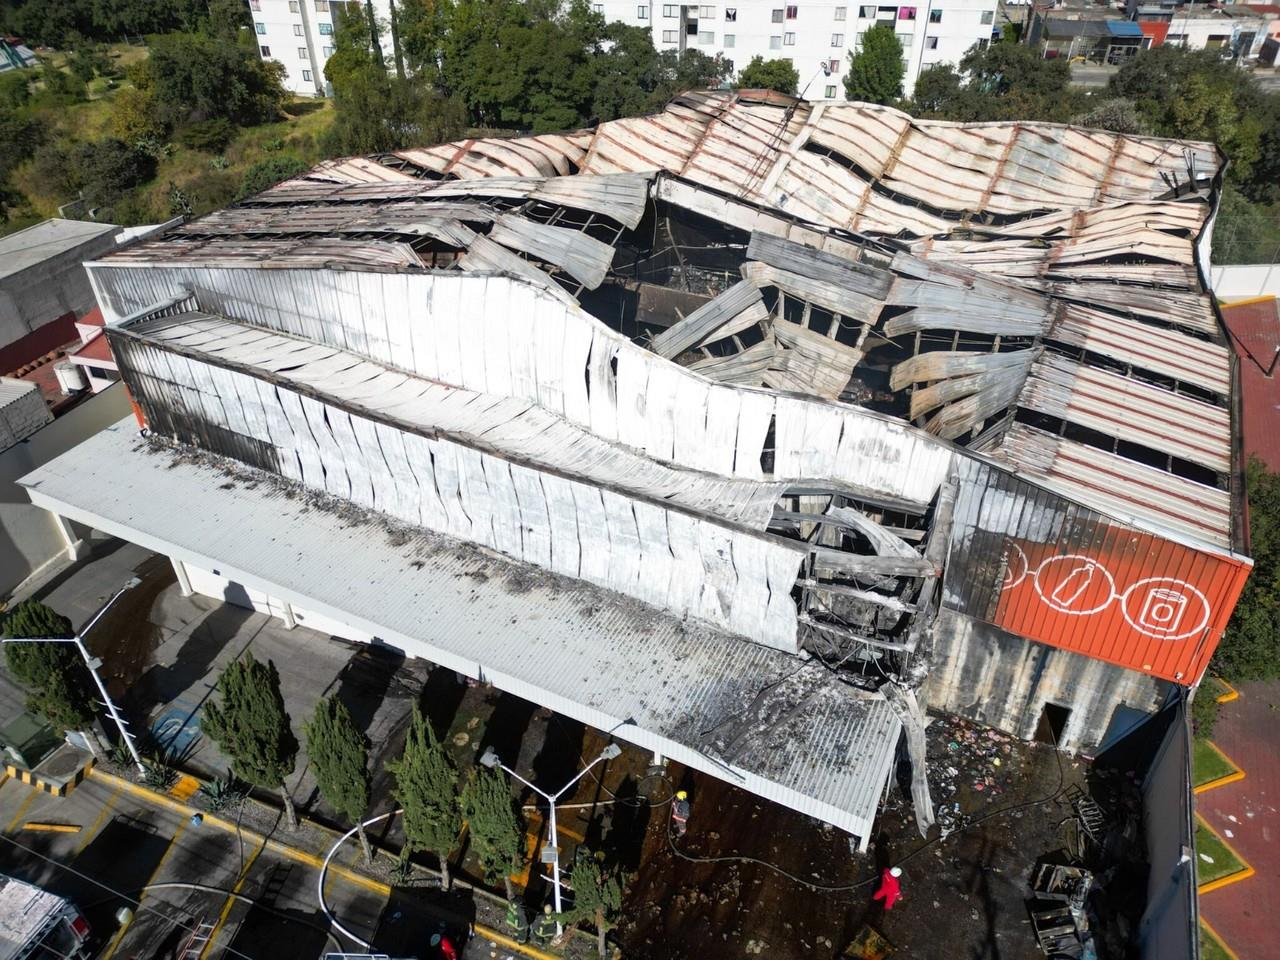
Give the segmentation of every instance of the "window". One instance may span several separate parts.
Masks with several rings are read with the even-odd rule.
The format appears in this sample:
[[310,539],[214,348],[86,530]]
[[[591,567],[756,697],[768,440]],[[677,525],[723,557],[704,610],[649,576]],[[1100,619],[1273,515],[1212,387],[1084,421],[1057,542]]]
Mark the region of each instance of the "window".
[[938,37],[926,37],[926,49],[931,50],[936,50],[938,47]]
[[914,7],[905,7],[905,6],[898,9],[898,19],[906,21],[914,21],[916,18],[917,9]]
[[270,58],[271,55],[269,46],[261,45],[260,48],[260,53],[262,58]]
[[266,25],[262,23],[255,22],[255,30],[257,34],[261,35],[265,35],[267,31]]
[[331,57],[334,53],[336,49],[332,46],[323,46],[322,49],[322,55],[326,58]]
[[298,48],[298,54],[300,60],[309,60],[309,55],[307,47]]
[[831,47],[842,47],[844,43],[844,34],[832,34],[831,39]]
[[699,45],[713,45],[715,41],[715,35],[713,31],[702,31],[698,33],[698,41]]
[[860,50],[865,35],[865,31],[859,31],[856,35],[854,46],[854,50]]
[[783,22],[784,13],[783,9],[773,9],[771,13],[771,22],[775,23],[779,23]]
[[725,34],[723,40],[723,46],[727,49],[734,48],[736,43],[736,34]]
[[599,14],[603,14],[604,10],[603,4],[592,4],[592,8],[593,12]]
[[911,34],[897,34],[897,37],[904,51],[911,49],[913,45],[914,36]]
[[980,23],[984,25],[991,25],[993,22],[993,11],[987,10],[981,13]]
[[318,26],[320,35],[332,35],[333,31],[333,27],[332,23],[321,22]]
[[678,5],[663,5],[663,16],[666,18],[675,18],[679,16],[679,9]]
[[798,7],[794,5],[788,5],[786,8],[786,19],[791,20],[796,19],[798,15]]
[[873,6],[859,6],[859,19],[874,19],[876,15],[876,8]]
[[726,67],[729,76],[733,76],[735,71],[734,60],[726,58],[722,60]]
[[827,85],[825,88],[825,99],[835,99],[836,95],[836,86],[832,85]]
[[736,22],[737,16],[737,9],[730,7],[725,9],[725,20],[728,22]]
[[934,24],[942,22],[942,17],[943,11],[936,9],[930,9],[929,14],[929,22]]
[[834,20],[842,22],[846,20],[847,14],[847,7],[836,7],[834,10]]
[[302,78],[304,82],[312,82],[312,71],[305,69],[302,72]]
[[300,5],[299,0],[289,0],[289,12],[294,13],[300,13]]
[[314,0],[314,8],[316,12],[323,13],[329,12],[330,8],[329,0]]
[[649,17],[649,11],[647,6],[637,6],[637,19],[642,20],[647,20]]
[[261,11],[261,7],[260,0],[250,0],[250,6],[252,11],[259,12]]
[[979,38],[976,42],[977,49],[983,50],[988,48],[990,41],[990,37]]
[[301,24],[293,24],[293,31],[294,35],[299,37],[303,36],[303,29]]
[[771,36],[769,39],[769,49],[774,50],[782,49],[782,36]]
[[827,70],[828,74],[833,76],[838,74],[840,71],[841,61],[838,59],[832,59],[828,61]]
[[794,46],[796,41],[796,33],[786,33],[784,36],[784,46]]
[[714,19],[716,15],[716,8],[713,6],[701,6],[699,9],[699,19]]
[[678,42],[678,31],[672,30],[664,30],[662,38],[664,43],[674,43]]

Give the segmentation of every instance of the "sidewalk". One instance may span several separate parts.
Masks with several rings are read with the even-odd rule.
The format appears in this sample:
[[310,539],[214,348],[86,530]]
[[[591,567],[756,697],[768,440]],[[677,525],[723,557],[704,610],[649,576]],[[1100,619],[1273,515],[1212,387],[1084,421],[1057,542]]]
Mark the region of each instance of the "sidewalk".
[[1200,899],[1201,914],[1241,960],[1274,956],[1280,937],[1280,920],[1274,906],[1280,902],[1280,756],[1275,731],[1280,718],[1280,682],[1241,685],[1239,699],[1224,705],[1215,729],[1214,742],[1246,772],[1245,778],[1196,796],[1199,813],[1257,872],[1250,879],[1206,893]]

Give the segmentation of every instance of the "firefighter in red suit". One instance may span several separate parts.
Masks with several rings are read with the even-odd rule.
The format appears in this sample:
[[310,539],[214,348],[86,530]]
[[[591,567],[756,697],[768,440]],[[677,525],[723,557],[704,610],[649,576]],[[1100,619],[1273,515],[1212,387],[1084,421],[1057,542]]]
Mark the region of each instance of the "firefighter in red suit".
[[873,896],[873,900],[884,900],[884,908],[886,912],[891,910],[896,900],[900,898],[901,894],[899,878],[902,872],[900,867],[895,867],[884,869],[881,879],[881,884]]

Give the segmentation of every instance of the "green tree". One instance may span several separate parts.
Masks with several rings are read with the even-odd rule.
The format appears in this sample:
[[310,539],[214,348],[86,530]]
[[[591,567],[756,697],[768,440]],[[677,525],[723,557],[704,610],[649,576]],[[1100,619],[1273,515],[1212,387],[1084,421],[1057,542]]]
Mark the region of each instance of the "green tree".
[[487,882],[491,884],[503,880],[508,901],[514,896],[510,874],[520,866],[523,856],[524,831],[521,818],[505,777],[499,771],[476,768],[464,786],[461,798],[463,813],[468,822],[472,848],[480,862]]
[[564,913],[563,922],[570,923],[589,922],[597,928],[598,952],[601,958],[606,957],[606,938],[608,931],[615,926],[622,902],[623,883],[616,869],[606,867],[598,855],[594,856],[584,848],[579,848],[578,855],[570,871],[570,885],[573,891],[574,900],[572,908]]
[[59,69],[47,63],[40,68],[40,78],[41,88],[36,99],[42,107],[66,106],[82,102],[87,99],[87,87],[84,81],[70,72]]
[[396,781],[394,796],[403,809],[403,823],[407,852],[420,849],[435,855],[439,860],[443,890],[450,887],[449,857],[457,842],[461,829],[461,813],[458,789],[458,773],[452,758],[438,739],[419,707],[415,704],[401,759],[387,764]]
[[782,59],[766,60],[757,54],[740,73],[737,80],[737,87],[745,89],[768,89],[784,94],[795,95],[799,81],[798,72],[790,61]]
[[1131,101],[1118,98],[1104,101],[1094,105],[1088,110],[1071,118],[1072,124],[1129,135],[1148,135],[1150,130],[1147,122]]
[[908,108],[919,115],[965,122],[1015,120],[1062,122],[1084,110],[1087,95],[1070,87],[1070,69],[1064,58],[1046,59],[1025,45],[1001,42],[984,47],[973,46],[962,59],[958,69],[937,65],[921,70]]
[[1269,472],[1261,461],[1254,457],[1247,467],[1246,478],[1249,512],[1250,549],[1254,562],[1254,568],[1242,592],[1231,620],[1211,663],[1211,670],[1232,683],[1280,678],[1280,647],[1275,640],[1280,634],[1280,474]]
[[348,10],[340,20],[335,39],[335,51],[325,65],[326,77],[333,86],[336,117],[325,135],[324,145],[329,152],[336,154],[366,154],[447,141],[460,136],[465,128],[465,120],[460,102],[442,95],[432,86],[426,73],[403,78],[390,76],[376,53],[373,32],[367,18],[358,11]]
[[846,96],[850,100],[882,104],[895,103],[902,95],[902,83],[905,72],[902,47],[892,25],[881,23],[874,26],[863,35],[861,49],[857,52],[849,51],[849,67],[843,82]]
[[908,109],[913,115],[926,118],[958,119],[971,111],[962,103],[966,97],[964,79],[954,65],[947,63],[937,63],[919,71]]
[[27,71],[23,70],[11,70],[0,75],[0,110],[16,110],[26,106],[30,99],[30,89]]
[[309,169],[308,165],[298,157],[288,154],[281,154],[256,162],[245,171],[236,199],[243,199],[261,192],[281,182],[300,176]]
[[308,756],[312,764],[321,794],[336,811],[355,824],[366,863],[372,863],[372,850],[364,828],[364,821],[371,801],[371,786],[368,765],[368,739],[355,725],[345,705],[335,696],[318,702],[313,718],[304,728]]
[[222,698],[221,704],[209,703],[204,708],[203,728],[230,760],[233,772],[243,780],[261,787],[280,790],[289,824],[296,829],[297,819],[292,799],[285,780],[294,769],[298,747],[280,689],[278,672],[271,660],[264,664],[254,659],[251,653],[246,653],[244,660],[230,663],[219,678],[217,689]]
[[80,144],[72,151],[70,157],[81,194],[91,206],[110,206],[135,187],[152,179],[156,171],[156,160],[145,152],[112,137],[102,140]]
[[[28,708],[46,718],[60,735],[68,730],[90,730],[96,714],[84,663],[75,645],[68,643],[6,643],[3,650],[9,671],[28,689]],[[75,635],[70,620],[36,600],[30,599],[21,603],[3,619],[0,629],[6,638],[69,638]]]
[[282,83],[284,68],[282,64],[261,60],[256,53],[232,41],[196,34],[175,34],[152,38],[149,57],[144,63],[145,83],[154,93],[156,118],[170,128],[219,117],[239,126],[249,126],[274,120],[280,115],[285,93]]
[[166,135],[165,126],[157,119],[154,95],[151,91],[134,87],[127,87],[116,92],[111,102],[111,132],[118,139],[126,143],[135,145],[143,141],[160,139]]

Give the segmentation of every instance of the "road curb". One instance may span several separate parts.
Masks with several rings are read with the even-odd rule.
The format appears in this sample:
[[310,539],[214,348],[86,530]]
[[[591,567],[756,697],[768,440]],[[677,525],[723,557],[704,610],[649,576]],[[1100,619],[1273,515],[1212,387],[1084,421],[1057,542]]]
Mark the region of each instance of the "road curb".
[[1255,869],[1202,815],[1196,813],[1196,818],[1202,826],[1212,834],[1242,865],[1242,869],[1202,884],[1197,884],[1197,894],[1200,896],[1222,888],[1248,879],[1255,875]]
[[1193,794],[1198,795],[1231,783],[1238,782],[1246,778],[1246,771],[1226,754],[1216,743],[1208,739],[1201,741],[1216,753],[1229,765],[1233,768],[1232,772],[1193,787]]
[[[323,858],[296,848],[246,827],[240,827],[218,816],[207,813],[169,796],[95,767],[89,774],[90,779],[98,780],[124,791],[138,798],[186,816],[201,815],[203,825],[208,825],[232,834],[239,834],[260,844],[266,849],[318,869],[324,866]],[[473,924],[475,934],[534,960],[564,960],[561,955],[549,953],[515,941],[494,929],[478,924]],[[391,886],[330,862],[328,871],[372,892],[388,896],[393,892]]]

